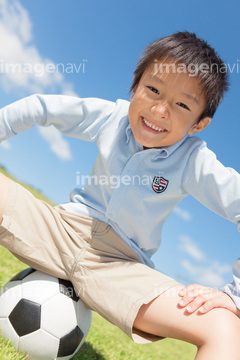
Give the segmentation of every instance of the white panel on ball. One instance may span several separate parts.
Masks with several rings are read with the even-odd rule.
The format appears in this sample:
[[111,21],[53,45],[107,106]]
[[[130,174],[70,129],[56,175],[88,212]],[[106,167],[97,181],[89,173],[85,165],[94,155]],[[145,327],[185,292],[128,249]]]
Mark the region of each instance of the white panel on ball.
[[[72,324],[77,324],[77,319],[74,304],[71,299],[64,295],[60,293],[52,298],[42,305],[42,310],[41,327],[48,332],[53,335],[60,338],[73,329]],[[55,304],[59,304],[56,308]]]
[[59,288],[58,279],[46,274],[42,273],[42,275],[40,279],[39,277],[39,273],[37,272],[33,272],[26,278],[22,280],[22,297],[28,298],[29,300],[37,302],[40,304],[42,304],[46,301],[51,298],[55,295],[59,293]]
[[59,339],[53,336],[49,336],[49,334],[43,330],[41,329],[33,333],[20,338],[19,343],[18,350],[21,351],[25,351],[25,349],[28,349],[28,353],[32,354],[30,358],[32,360],[51,360],[57,357],[57,351],[59,343]]
[[10,313],[15,306],[21,298],[22,296],[21,282],[18,281],[14,283],[8,282],[0,292],[1,296],[0,297],[0,318],[9,316]]
[[47,275],[30,268],[23,271],[10,280],[0,292],[0,327],[2,330],[1,335],[10,340],[13,346],[19,351],[28,352],[28,360],[69,360],[77,353],[83,344],[90,328],[91,322],[91,310],[88,309],[79,298],[70,282]]
[[4,333],[1,332],[0,334],[4,336],[7,339],[11,339],[11,342],[13,346],[14,346],[17,350],[18,346],[19,337],[13,328],[11,324],[8,319],[9,318],[0,318],[0,329],[4,329]]

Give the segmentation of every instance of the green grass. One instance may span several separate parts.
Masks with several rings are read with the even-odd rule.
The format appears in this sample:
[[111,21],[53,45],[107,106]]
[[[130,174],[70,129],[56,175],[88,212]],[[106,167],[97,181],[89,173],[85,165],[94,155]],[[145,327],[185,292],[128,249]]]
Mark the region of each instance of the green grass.
[[22,185],[31,192],[34,196],[47,202],[51,205],[53,206],[54,204],[45,197],[44,197],[40,191],[35,189],[29,185],[23,183],[19,181],[8,173],[6,169],[4,167],[0,166],[0,172],[8,177],[13,180],[21,184]]
[[[117,328],[100,317],[97,313],[93,313],[93,317],[90,331],[84,344],[79,354],[73,358],[76,360],[153,360],[157,359],[164,360],[190,360],[194,359],[196,352],[196,348],[189,344],[180,341],[169,339],[165,339],[152,344],[142,345],[135,344],[123,333]],[[27,267],[13,256],[9,251],[0,246],[0,288],[14,275]],[[3,339],[0,334],[0,360],[27,360],[27,356],[16,352],[9,342]],[[28,186],[25,186],[39,198],[46,200],[41,193]],[[5,170],[0,167],[0,171],[9,176]]]

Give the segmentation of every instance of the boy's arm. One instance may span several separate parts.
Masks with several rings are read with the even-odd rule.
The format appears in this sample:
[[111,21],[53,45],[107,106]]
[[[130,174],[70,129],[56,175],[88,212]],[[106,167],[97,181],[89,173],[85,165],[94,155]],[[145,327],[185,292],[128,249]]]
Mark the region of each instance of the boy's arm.
[[[224,167],[216,158],[215,154],[213,153],[204,145],[194,151],[190,157],[186,167],[183,179],[183,186],[186,192],[191,194],[204,205],[219,215],[237,224],[240,231],[240,175],[233,169]],[[213,289],[194,284],[185,288],[185,293],[181,295],[183,296],[185,303],[184,307],[188,305],[188,297],[189,299],[189,305],[192,300],[190,294],[193,290],[198,291],[203,290],[204,294],[198,295],[193,304],[194,311],[199,308],[204,304],[205,313],[215,307],[224,307],[235,313],[239,316],[240,302],[240,259],[237,259],[233,266],[233,282],[225,286],[223,292],[213,291]]]
[[58,130],[67,135],[91,141],[95,141],[101,127],[113,111],[116,105],[112,102],[93,98],[83,99],[75,97],[60,95],[33,95],[6,106],[0,110],[0,142],[19,133],[31,128],[35,124],[42,126],[55,126]]

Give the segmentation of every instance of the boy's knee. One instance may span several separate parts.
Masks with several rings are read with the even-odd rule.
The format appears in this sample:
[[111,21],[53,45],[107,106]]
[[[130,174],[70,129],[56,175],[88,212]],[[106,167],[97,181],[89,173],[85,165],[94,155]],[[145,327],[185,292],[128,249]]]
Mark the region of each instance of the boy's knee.
[[209,342],[216,343],[220,346],[233,346],[237,345],[239,341],[240,325],[240,319],[234,314],[228,310],[218,308],[220,309],[214,309],[210,311],[215,312],[215,316],[208,329],[205,335],[205,342]]

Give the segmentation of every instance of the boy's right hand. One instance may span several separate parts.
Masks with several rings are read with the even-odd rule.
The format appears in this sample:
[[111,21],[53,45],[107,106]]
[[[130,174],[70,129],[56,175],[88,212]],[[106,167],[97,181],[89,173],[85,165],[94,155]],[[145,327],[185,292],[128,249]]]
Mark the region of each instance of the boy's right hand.
[[198,310],[202,314],[204,314],[215,308],[224,308],[232,312],[240,317],[240,310],[236,306],[234,302],[230,296],[223,292],[212,288],[203,286],[198,284],[192,284],[181,289],[178,295],[182,298],[181,299],[178,304],[181,308],[185,308],[189,314],[193,313]]

